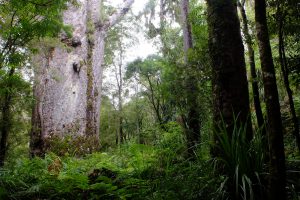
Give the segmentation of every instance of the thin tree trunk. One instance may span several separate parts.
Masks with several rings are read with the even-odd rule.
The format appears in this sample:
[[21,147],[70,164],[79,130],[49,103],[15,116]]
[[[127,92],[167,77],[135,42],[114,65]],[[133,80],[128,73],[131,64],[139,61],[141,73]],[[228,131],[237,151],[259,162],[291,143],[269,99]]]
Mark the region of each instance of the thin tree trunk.
[[166,13],[165,9],[166,4],[166,0],[160,0],[160,14],[159,12],[160,20],[160,38],[162,45],[162,52],[163,56],[167,56],[168,52],[167,42],[164,35],[165,35],[166,31]]
[[185,127],[186,131],[188,151],[189,155],[193,157],[196,146],[200,141],[200,117],[198,101],[198,95],[199,95],[197,78],[195,75],[195,70],[189,58],[189,53],[193,48],[193,42],[192,38],[191,25],[189,21],[189,0],[181,0],[181,8],[182,18],[183,24],[182,24],[184,40],[184,47],[186,71],[186,77],[185,82],[187,97],[187,123]]
[[268,199],[272,200],[277,199],[286,200],[286,193],[285,189],[286,183],[285,160],[282,125],[279,100],[276,81],[276,77],[270,44],[267,24],[266,13],[266,4],[265,0],[255,0],[255,15],[256,27],[260,56],[261,63],[263,75],[264,88],[266,105],[267,111],[267,118],[268,126],[267,128],[269,144],[269,153],[270,163],[269,170],[270,174],[269,178],[268,195]]
[[[225,126],[230,139],[235,126],[246,126],[246,138],[250,141],[252,138],[252,127],[250,115],[249,96],[244,55],[244,49],[241,36],[239,19],[237,13],[237,9],[232,0],[225,0],[221,1],[215,0],[207,0],[208,10],[209,43],[209,48],[212,65],[213,76],[212,81],[213,89],[213,116],[215,131],[221,131],[220,128]],[[221,153],[216,148],[212,148],[212,155],[217,157]],[[215,135],[215,139],[217,143],[217,138]]]
[[[0,144],[0,167],[3,167],[6,156],[7,150],[7,144],[8,136],[10,131],[11,125],[11,112],[12,96],[11,92],[12,86],[11,80],[8,80],[8,84],[4,95],[4,100],[2,110],[2,116],[0,128],[1,137]],[[13,69],[11,69],[8,76],[9,76],[10,79],[14,74],[15,70]]]
[[289,78],[289,71],[288,64],[286,60],[285,46],[284,41],[284,21],[285,15],[282,7],[281,6],[281,2],[278,2],[277,12],[278,22],[278,27],[279,51],[279,57],[281,68],[281,69],[283,76],[284,84],[288,97],[289,104],[292,120],[294,126],[293,129],[293,134],[295,137],[299,153],[300,153],[300,141],[299,128],[299,124],[295,109],[293,97],[293,93],[290,87]]
[[252,82],[252,88],[254,104],[256,115],[258,127],[261,128],[262,134],[264,137],[266,134],[265,125],[262,111],[260,102],[259,93],[258,78],[256,72],[255,59],[254,50],[252,46],[253,43],[252,40],[250,33],[249,34],[248,21],[247,16],[244,8],[245,0],[242,0],[242,2],[238,2],[238,7],[242,16],[243,28],[242,28],[245,39],[247,46],[248,52],[248,56],[250,67]]
[[125,142],[125,138],[126,138],[123,131],[123,100],[122,96],[123,90],[123,75],[122,71],[123,63],[123,48],[121,43],[120,48],[120,59],[118,67],[119,67],[118,72],[117,80],[118,84],[118,103],[119,121],[119,130],[120,142],[121,144]]

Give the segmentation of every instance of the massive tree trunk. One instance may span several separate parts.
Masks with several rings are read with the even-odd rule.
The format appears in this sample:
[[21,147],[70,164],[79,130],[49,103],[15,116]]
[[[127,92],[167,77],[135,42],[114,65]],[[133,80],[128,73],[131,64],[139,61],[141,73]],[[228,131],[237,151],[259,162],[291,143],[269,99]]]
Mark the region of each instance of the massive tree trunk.
[[277,13],[278,37],[279,43],[278,47],[280,64],[283,77],[284,84],[288,97],[289,104],[291,115],[292,121],[294,126],[293,129],[293,134],[295,137],[299,153],[300,153],[300,141],[299,124],[295,109],[295,107],[293,97],[293,92],[291,88],[290,89],[289,73],[289,69],[288,64],[286,58],[285,44],[284,35],[284,23],[286,15],[285,11],[284,10],[284,5],[285,4],[280,1],[278,1]]
[[37,65],[35,73],[35,83],[34,90],[36,101],[32,119],[33,123],[31,138],[31,155],[43,155],[44,151],[51,150],[52,141],[60,140],[68,135],[72,137],[72,140],[77,140],[78,149],[85,153],[95,150],[99,144],[99,128],[102,73],[102,69],[104,50],[104,42],[107,30],[117,22],[129,9],[134,0],[130,0],[124,1],[124,7],[115,13],[106,21],[100,20],[102,0],[78,0],[79,5],[74,5],[70,3],[67,10],[63,13],[63,20],[65,24],[73,27],[72,38],[70,38],[65,34],[61,34],[61,45],[57,45],[43,49],[38,57],[37,55],[34,60]]
[[[245,63],[244,54],[244,49],[240,29],[240,25],[237,13],[237,9],[232,0],[225,0],[221,1],[217,0],[207,0],[208,10],[209,42],[209,47],[212,64],[213,80],[213,117],[215,129],[217,132],[220,127],[226,127],[227,133],[231,135],[234,128],[234,126],[246,126],[246,136],[249,141],[252,137],[252,129],[250,116],[249,97]],[[213,156],[217,156],[220,152],[216,151],[216,149],[212,149]]]
[[183,30],[184,42],[185,61],[186,69],[186,77],[185,84],[187,96],[187,115],[185,129],[186,129],[187,143],[188,151],[190,156],[194,156],[194,151],[196,146],[200,141],[200,117],[198,101],[199,90],[198,89],[198,83],[197,78],[195,74],[195,70],[192,63],[191,63],[188,55],[190,50],[193,49],[193,42],[192,38],[191,25],[189,21],[189,0],[182,0],[181,3],[182,25]]
[[285,160],[283,138],[282,125],[279,100],[276,81],[276,77],[272,55],[269,38],[266,16],[266,4],[265,0],[255,0],[255,15],[256,27],[260,56],[261,64],[263,73],[263,77],[265,97],[266,104],[267,110],[267,128],[269,145],[270,159],[270,164],[269,168],[270,172],[269,179],[268,195],[268,199],[286,199],[286,193],[285,189],[286,183]]
[[255,59],[254,50],[252,46],[252,39],[250,33],[249,34],[248,21],[247,16],[244,8],[245,0],[240,1],[242,2],[238,2],[238,7],[240,11],[242,19],[242,28],[245,39],[245,41],[247,45],[248,52],[248,56],[250,67],[252,83],[252,88],[254,104],[256,115],[258,127],[261,128],[262,134],[262,135],[266,135],[265,126],[263,115],[260,102],[259,93],[258,78],[256,72]]

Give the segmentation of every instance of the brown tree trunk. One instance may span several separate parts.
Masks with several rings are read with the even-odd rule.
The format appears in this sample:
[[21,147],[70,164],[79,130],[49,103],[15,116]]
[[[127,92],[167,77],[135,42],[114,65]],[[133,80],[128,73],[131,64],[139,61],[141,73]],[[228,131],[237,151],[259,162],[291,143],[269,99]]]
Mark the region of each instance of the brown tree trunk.
[[264,88],[266,105],[267,111],[267,128],[269,147],[269,152],[270,164],[269,169],[270,173],[269,178],[268,195],[268,199],[279,199],[286,200],[286,193],[285,189],[286,183],[285,160],[283,138],[282,125],[279,100],[276,81],[276,77],[270,44],[266,16],[266,4],[265,0],[255,0],[255,15],[256,27],[260,56],[261,63],[263,75]]
[[185,130],[187,139],[187,143],[188,151],[189,155],[193,157],[195,152],[194,151],[197,145],[200,141],[200,117],[198,101],[198,96],[199,94],[197,77],[195,77],[195,70],[192,63],[190,61],[189,57],[189,53],[193,48],[193,42],[192,38],[191,25],[189,21],[189,0],[182,0],[181,3],[182,23],[184,43],[184,47],[186,72],[186,77],[185,84],[187,96],[187,114]]
[[[209,40],[209,48],[212,65],[212,70],[213,76],[212,80],[213,94],[213,117],[215,130],[220,132],[220,127],[226,127],[230,139],[234,126],[246,126],[246,136],[249,141],[252,137],[252,128],[250,115],[249,98],[248,87],[244,54],[244,49],[241,36],[239,19],[237,13],[237,9],[232,0],[225,0],[221,1],[217,0],[207,0],[208,12]],[[219,153],[214,147],[211,152],[213,156],[217,156]]]
[[[2,110],[2,117],[0,127],[1,138],[0,139],[0,167],[3,167],[6,156],[7,150],[7,142],[9,133],[11,126],[11,114],[12,94],[11,95],[12,84],[9,82],[12,80],[7,80],[9,81],[4,95],[4,100]],[[15,70],[13,69],[11,69],[8,76],[9,76],[10,79],[14,74]]]
[[294,126],[293,129],[293,134],[295,137],[299,153],[300,153],[300,144],[299,125],[298,120],[295,109],[293,97],[293,93],[290,87],[289,76],[289,71],[288,64],[286,58],[285,48],[284,39],[284,22],[285,14],[283,10],[282,2],[278,2],[277,13],[278,29],[279,49],[278,47],[279,53],[279,57],[281,68],[281,69],[283,76],[284,84],[288,97],[289,104],[292,120]]
[[243,24],[243,28],[242,28],[245,39],[247,46],[248,52],[248,56],[251,74],[252,84],[252,88],[254,104],[256,115],[258,127],[261,128],[262,134],[264,137],[266,134],[265,125],[262,111],[260,102],[259,93],[258,78],[256,72],[255,59],[254,50],[252,46],[253,43],[252,40],[250,33],[249,34],[248,21],[247,16],[244,8],[245,0],[241,1],[243,2],[238,2],[238,7],[240,11],[242,19]]

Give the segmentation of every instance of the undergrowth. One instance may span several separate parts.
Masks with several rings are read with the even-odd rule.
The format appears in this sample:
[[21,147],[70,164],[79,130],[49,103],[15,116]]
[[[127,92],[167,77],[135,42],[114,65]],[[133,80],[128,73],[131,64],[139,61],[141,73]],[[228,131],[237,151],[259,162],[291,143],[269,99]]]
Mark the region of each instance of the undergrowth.
[[[249,144],[245,141],[243,128],[235,129],[231,139],[225,132],[219,135],[220,149],[223,153],[222,157],[216,158],[216,161],[222,163],[226,173],[220,173],[214,168],[215,164],[214,160],[209,159],[209,149],[203,148],[196,149],[196,159],[188,159],[186,149],[186,141],[180,126],[171,122],[153,145],[138,144],[130,140],[116,149],[106,152],[98,152],[81,157],[59,156],[53,153],[48,153],[44,158],[20,159],[13,163],[9,163],[5,168],[0,169],[0,199],[27,200],[82,200],[112,199],[155,200],[194,200],[201,199],[205,200],[238,199],[259,199],[263,190],[265,171],[264,159],[261,144],[261,138],[257,135]],[[295,177],[289,185],[289,199],[297,199],[299,183]],[[208,145],[199,145],[200,148]],[[296,169],[292,165],[290,169]],[[295,170],[290,172],[295,174]]]
[[213,178],[213,171],[210,163],[200,159],[192,162],[186,158],[185,141],[181,128],[175,123],[171,123],[158,139],[155,146],[139,144],[130,141],[116,149],[109,152],[100,152],[91,154],[80,158],[66,156],[61,157],[53,153],[47,154],[44,159],[40,158],[28,159],[20,159],[14,163],[8,165],[0,171],[0,199],[29,199],[33,200],[42,199],[117,199],[168,199],[172,200],[181,199],[210,199],[216,191],[220,183],[221,178]]

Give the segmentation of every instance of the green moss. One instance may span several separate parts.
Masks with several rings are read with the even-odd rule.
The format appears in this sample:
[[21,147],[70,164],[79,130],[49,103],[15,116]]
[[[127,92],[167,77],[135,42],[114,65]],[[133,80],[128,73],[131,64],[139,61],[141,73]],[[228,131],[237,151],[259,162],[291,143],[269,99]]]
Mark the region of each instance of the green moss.
[[86,136],[75,135],[70,133],[66,133],[64,137],[59,136],[54,134],[45,142],[45,146],[46,152],[52,152],[60,156],[65,156],[69,155],[76,156],[82,156],[96,151],[100,148],[99,144],[98,140],[99,141],[98,137],[94,135]]

